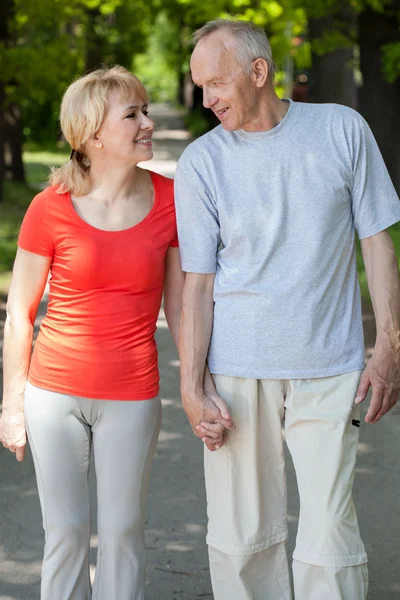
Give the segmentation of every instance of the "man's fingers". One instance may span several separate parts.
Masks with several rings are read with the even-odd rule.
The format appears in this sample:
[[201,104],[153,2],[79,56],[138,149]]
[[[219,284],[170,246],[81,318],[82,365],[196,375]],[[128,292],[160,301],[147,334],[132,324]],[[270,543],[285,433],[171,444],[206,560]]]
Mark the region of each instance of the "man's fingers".
[[361,378],[358,388],[355,400],[355,404],[359,404],[364,401],[368,393],[368,392],[370,385],[369,377],[367,375],[363,375]]
[[228,429],[229,430],[235,430],[236,428],[236,424],[232,421],[234,420],[226,420],[221,417],[216,419],[216,422],[219,423],[224,426],[224,428]]
[[381,407],[379,411],[373,420],[372,423],[376,423],[377,422],[388,412],[389,412],[393,405],[392,402],[393,393],[389,392],[387,392],[383,398]]
[[202,423],[206,422],[211,423],[218,423],[227,429],[233,430],[237,427],[232,420],[227,420],[222,417],[220,412],[217,408],[215,411],[208,408],[203,411],[201,422]]
[[235,424],[230,413],[228,406],[224,400],[218,395],[213,398],[214,402],[219,409],[221,414],[222,419],[226,420],[225,421],[230,423],[231,425],[228,429],[235,429]]
[[380,388],[373,388],[371,401],[365,420],[366,423],[373,423],[378,414],[381,410],[383,402],[384,396],[384,390]]
[[25,454],[25,446],[23,447],[18,447],[16,450],[16,457],[17,461],[21,462],[24,460]]
[[391,409],[397,404],[399,396],[399,391],[397,390],[393,392],[392,392],[390,400],[390,409]]

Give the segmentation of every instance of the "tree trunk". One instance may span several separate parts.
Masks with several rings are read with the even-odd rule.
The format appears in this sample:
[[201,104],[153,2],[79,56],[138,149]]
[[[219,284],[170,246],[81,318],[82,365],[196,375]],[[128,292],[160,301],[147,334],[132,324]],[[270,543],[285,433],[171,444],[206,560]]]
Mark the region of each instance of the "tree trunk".
[[4,146],[5,135],[4,126],[4,86],[3,82],[0,82],[0,203],[4,198],[4,189],[5,169]]
[[[5,159],[4,155],[5,137],[5,121],[4,117],[5,105],[5,88],[4,81],[0,79],[0,201],[3,201],[3,184],[5,177]],[[13,14],[14,8],[14,4],[13,0],[2,0],[0,3],[0,43],[4,45],[7,49],[10,40],[10,36],[8,24]]]
[[[312,66],[309,93],[309,98],[311,102],[325,103],[330,102],[341,104],[356,108],[357,100],[357,89],[354,77],[353,62],[353,47],[341,48],[322,55],[312,52]],[[325,32],[329,32],[339,27],[340,31],[351,37],[355,32],[357,22],[355,13],[343,3],[342,8],[334,14],[318,18],[310,18],[308,22],[309,35],[311,43],[321,38]]]
[[19,106],[13,103],[6,108],[4,117],[5,123],[5,146],[4,144],[5,164],[7,178],[17,182],[26,183],[25,172],[22,156],[23,136],[23,131],[21,113]]
[[[385,44],[399,41],[399,25],[395,15],[390,14],[389,6],[385,13],[377,13],[368,8],[359,16],[360,65],[363,76],[363,84],[359,91],[359,110],[370,125],[379,146],[397,192],[400,194],[400,121],[399,110],[400,88],[400,77],[393,83],[388,83],[384,78],[382,70],[381,47]],[[399,10],[400,6],[400,0],[395,0],[391,8]]]
[[96,32],[97,21],[100,16],[100,10],[96,9],[88,9],[87,13],[88,17],[88,21],[86,31],[86,47],[85,68],[85,72],[91,71],[97,68],[101,67],[103,59],[103,48],[104,40]]

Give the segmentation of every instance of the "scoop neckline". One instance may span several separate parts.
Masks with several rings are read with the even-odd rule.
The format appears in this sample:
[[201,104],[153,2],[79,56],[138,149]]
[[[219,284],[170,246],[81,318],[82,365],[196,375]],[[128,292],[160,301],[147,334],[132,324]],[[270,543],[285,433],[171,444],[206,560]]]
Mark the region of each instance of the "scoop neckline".
[[145,224],[152,218],[156,211],[157,211],[160,199],[157,185],[156,184],[157,174],[147,169],[143,169],[149,173],[154,191],[154,203],[148,214],[140,221],[131,227],[119,230],[104,230],[96,227],[85,221],[77,212],[73,204],[71,192],[67,192],[68,202],[69,208],[75,219],[80,225],[98,233],[111,234],[121,234],[129,232],[139,228]]

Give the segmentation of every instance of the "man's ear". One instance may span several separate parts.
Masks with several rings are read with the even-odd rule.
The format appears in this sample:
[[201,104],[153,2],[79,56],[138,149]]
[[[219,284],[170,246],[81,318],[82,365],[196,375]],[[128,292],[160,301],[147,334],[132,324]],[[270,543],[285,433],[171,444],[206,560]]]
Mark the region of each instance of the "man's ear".
[[268,77],[269,71],[268,65],[265,59],[261,58],[256,58],[252,63],[252,71],[255,82],[257,87],[263,87],[266,82]]

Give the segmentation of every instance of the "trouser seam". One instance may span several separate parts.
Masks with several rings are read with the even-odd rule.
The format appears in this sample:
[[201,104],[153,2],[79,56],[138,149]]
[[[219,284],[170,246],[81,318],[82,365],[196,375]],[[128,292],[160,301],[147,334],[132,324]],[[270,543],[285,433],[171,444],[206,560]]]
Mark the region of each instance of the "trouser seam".
[[27,427],[29,444],[31,448],[33,455],[35,459],[35,467],[37,470],[37,474],[40,481],[40,486],[42,490],[43,508],[43,522],[45,530],[46,535],[45,536],[47,544],[47,533],[48,529],[47,518],[47,508],[44,481],[41,468],[40,463],[33,440],[32,431],[29,424],[29,420],[25,406],[25,418]]

